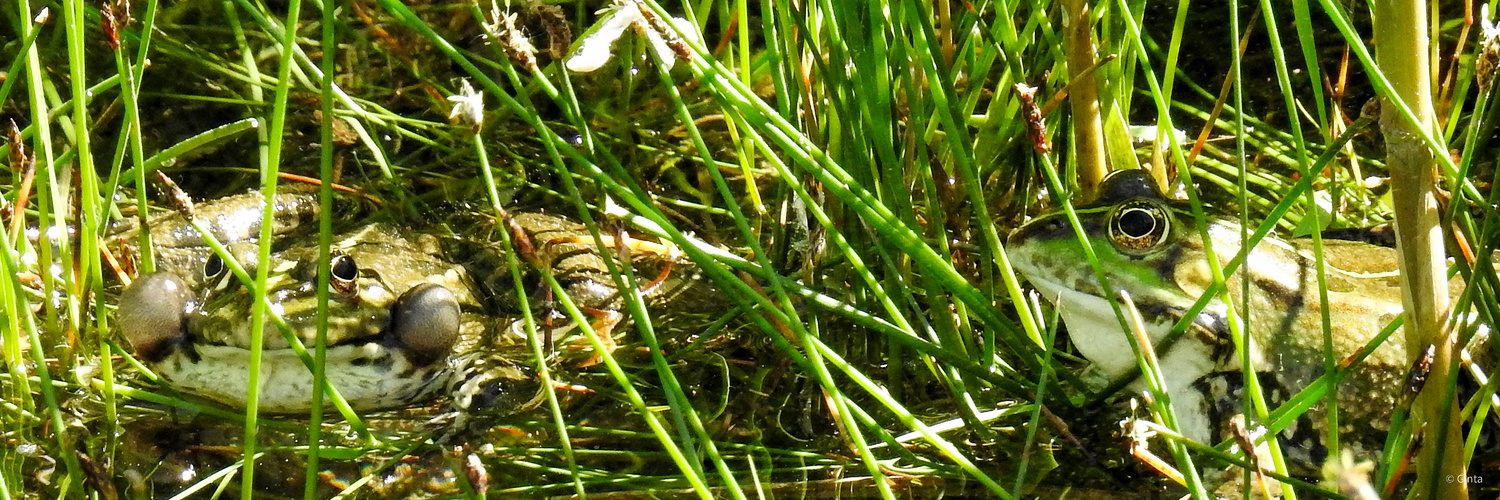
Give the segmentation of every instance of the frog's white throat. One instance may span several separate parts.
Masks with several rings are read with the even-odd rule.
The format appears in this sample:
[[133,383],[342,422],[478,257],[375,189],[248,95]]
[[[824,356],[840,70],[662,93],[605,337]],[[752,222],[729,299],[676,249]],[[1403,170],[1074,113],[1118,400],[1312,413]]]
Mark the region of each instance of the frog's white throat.
[[[1150,385],[1139,376],[1139,365],[1127,333],[1122,331],[1111,306],[1104,298],[1076,290],[1045,279],[1028,276],[1034,287],[1055,306],[1068,328],[1069,334],[1078,352],[1088,359],[1112,381],[1126,377],[1137,377],[1129,387],[1134,392],[1148,391]],[[1222,369],[1214,348],[1189,332],[1165,350],[1156,352],[1160,370],[1164,375],[1167,393],[1174,403],[1180,432],[1200,442],[1210,441],[1212,434],[1207,409],[1208,401],[1204,394],[1193,388],[1193,383],[1205,375]],[[1171,332],[1172,322],[1145,322],[1146,333],[1155,347]]]

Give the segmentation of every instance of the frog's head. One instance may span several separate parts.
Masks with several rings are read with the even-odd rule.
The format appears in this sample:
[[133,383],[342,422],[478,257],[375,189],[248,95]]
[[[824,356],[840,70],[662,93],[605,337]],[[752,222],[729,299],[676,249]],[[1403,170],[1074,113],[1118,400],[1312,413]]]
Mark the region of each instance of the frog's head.
[[[1159,192],[1151,178],[1142,170],[1121,170],[1113,173],[1102,182],[1098,195],[1075,209],[1083,233],[1082,238],[1095,254],[1112,289],[1128,291],[1141,312],[1153,341],[1167,335],[1172,324],[1194,303],[1211,280],[1205,261],[1200,237],[1191,225],[1183,224],[1172,204]],[[1057,305],[1081,351],[1109,374],[1118,376],[1133,371],[1137,365],[1107,298],[1117,294],[1104,291],[1079,239],[1065,213],[1059,211],[1040,216],[1011,233],[1007,247],[1011,264],[1027,278],[1045,299]],[[1211,321],[1211,314],[1199,317]]]
[[[327,320],[327,377],[357,409],[397,406],[443,386],[449,355],[458,339],[461,325],[460,302],[472,302],[462,271],[441,261],[417,242],[398,237],[392,228],[374,224],[333,245]],[[236,407],[244,404],[246,396],[253,296],[216,256],[203,263],[203,279],[191,281],[168,271],[144,275],[121,295],[119,320],[123,334],[138,354],[174,386]],[[268,263],[267,301],[309,352],[318,332],[317,244],[293,245],[273,253]],[[264,320],[261,408],[275,412],[305,411],[311,392],[311,373],[270,319]]]
[[[1129,291],[1138,303],[1145,297],[1153,297],[1148,303],[1170,302],[1174,305],[1195,298],[1182,296],[1177,280],[1185,255],[1201,248],[1195,230],[1178,223],[1175,211],[1143,170],[1122,170],[1105,179],[1097,196],[1075,210],[1083,232],[1083,238],[1093,250],[1113,288]],[[1036,218],[1013,232],[1008,239],[1008,249],[1012,264],[1028,278],[1048,300],[1055,300],[1060,293],[1084,294],[1094,297],[1106,297],[1099,283],[1082,245],[1065,213],[1057,211]]]

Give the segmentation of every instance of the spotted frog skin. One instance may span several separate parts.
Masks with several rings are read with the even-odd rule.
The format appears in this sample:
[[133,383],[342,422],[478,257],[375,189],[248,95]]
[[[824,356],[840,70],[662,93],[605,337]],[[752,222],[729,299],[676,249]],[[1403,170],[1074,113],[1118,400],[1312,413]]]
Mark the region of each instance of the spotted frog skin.
[[[326,378],[356,410],[397,408],[448,394],[461,410],[518,405],[532,398],[537,388],[528,371],[507,358],[515,356],[524,337],[510,335],[519,307],[502,251],[492,244],[465,240],[436,230],[426,232],[371,222],[333,234]],[[179,214],[157,219],[152,228],[160,266],[157,272],[141,276],[121,294],[117,325],[136,353],[168,386],[236,408],[246,405],[252,296]],[[276,239],[268,266],[267,299],[296,338],[310,350],[316,337],[317,243],[315,196],[295,192],[277,196],[274,213]],[[543,262],[580,306],[592,310],[617,310],[619,298],[597,252],[581,241],[592,240],[585,227],[557,216],[521,213],[514,220],[537,245],[535,262]],[[274,413],[297,413],[309,410],[313,375],[270,319],[266,319],[260,380],[260,409]],[[239,263],[253,265],[263,199],[257,192],[207,203],[195,211]],[[699,286],[682,270],[647,297],[659,300]]]
[[[1095,199],[1076,210],[1086,240],[1097,255],[1112,288],[1129,292],[1146,322],[1146,332],[1155,347],[1182,432],[1201,443],[1220,440],[1226,417],[1242,410],[1235,386],[1241,382],[1240,365],[1228,330],[1226,303],[1212,299],[1180,339],[1169,345],[1163,343],[1174,323],[1203,295],[1213,282],[1200,233],[1191,220],[1167,202],[1144,171],[1126,170],[1107,178]],[[1240,271],[1226,275],[1227,287],[1238,314],[1248,298],[1250,343],[1248,353],[1273,405],[1278,398],[1303,389],[1324,372],[1321,300],[1310,243],[1290,242],[1267,236],[1247,256],[1248,284]],[[1007,240],[1011,262],[1060,313],[1077,350],[1113,380],[1137,375],[1137,359],[1106,298],[1117,294],[1103,291],[1077,237],[1063,213],[1043,215],[1013,232]],[[1325,240],[1328,303],[1334,360],[1343,360],[1366,346],[1403,310],[1394,250],[1367,244]],[[1382,343],[1339,385],[1340,431],[1345,443],[1366,454],[1381,447],[1409,365],[1399,332]],[[1207,231],[1221,266],[1241,251],[1239,225],[1214,221]],[[1328,429],[1288,429],[1282,435],[1322,442]],[[1318,426],[1325,422],[1317,405],[1309,420]],[[1318,462],[1324,450],[1315,450],[1308,460]],[[1142,390],[1146,383],[1137,379],[1132,388]]]

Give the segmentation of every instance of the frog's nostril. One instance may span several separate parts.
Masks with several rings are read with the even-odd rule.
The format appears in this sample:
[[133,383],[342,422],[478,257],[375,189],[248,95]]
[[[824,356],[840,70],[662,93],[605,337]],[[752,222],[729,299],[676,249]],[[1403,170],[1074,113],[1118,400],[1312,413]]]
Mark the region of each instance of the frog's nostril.
[[408,358],[416,365],[425,365],[447,358],[458,338],[461,320],[458,301],[454,293],[443,286],[431,283],[422,283],[404,292],[392,307],[390,333],[393,339],[406,349]]
[[170,353],[171,349],[185,341],[185,321],[192,297],[187,284],[182,278],[170,273],[158,272],[139,277],[121,296],[117,318],[122,334],[140,357],[150,362],[160,361]]

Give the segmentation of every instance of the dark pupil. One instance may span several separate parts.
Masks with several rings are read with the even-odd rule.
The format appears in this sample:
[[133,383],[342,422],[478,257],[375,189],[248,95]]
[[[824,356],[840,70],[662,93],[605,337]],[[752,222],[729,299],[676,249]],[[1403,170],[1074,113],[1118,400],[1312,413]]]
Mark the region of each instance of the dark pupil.
[[1121,214],[1118,221],[1118,225],[1121,232],[1125,235],[1132,238],[1141,238],[1150,235],[1156,229],[1156,223],[1155,218],[1148,211],[1141,209],[1130,209]]
[[222,275],[226,271],[226,267],[222,259],[216,254],[209,255],[209,257],[204,266],[204,273],[205,277],[212,278]]
[[353,258],[348,256],[340,255],[334,257],[331,264],[330,269],[331,276],[335,279],[347,281],[356,279],[358,272],[358,268]]

